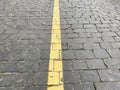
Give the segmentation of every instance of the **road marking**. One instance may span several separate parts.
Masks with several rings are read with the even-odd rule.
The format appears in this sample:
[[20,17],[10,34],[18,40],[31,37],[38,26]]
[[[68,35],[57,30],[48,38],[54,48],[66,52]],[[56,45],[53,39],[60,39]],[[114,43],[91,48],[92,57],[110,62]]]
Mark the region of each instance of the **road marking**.
[[61,38],[60,23],[60,11],[59,4],[59,0],[54,0],[54,7],[53,14],[52,29],[51,41],[50,54],[49,68],[48,75],[48,86],[47,90],[64,90],[63,76],[63,72],[62,57],[62,51]]

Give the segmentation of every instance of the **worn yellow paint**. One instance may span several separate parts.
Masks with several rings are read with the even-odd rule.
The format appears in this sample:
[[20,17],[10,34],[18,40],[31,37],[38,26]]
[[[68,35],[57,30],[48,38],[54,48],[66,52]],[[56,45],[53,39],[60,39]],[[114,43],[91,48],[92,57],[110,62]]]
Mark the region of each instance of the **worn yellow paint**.
[[62,51],[61,38],[60,23],[60,13],[59,4],[59,0],[54,0],[54,5],[53,16],[52,29],[51,36],[51,40],[50,55],[49,67],[48,76],[48,86],[47,90],[64,90],[63,75],[62,56]]

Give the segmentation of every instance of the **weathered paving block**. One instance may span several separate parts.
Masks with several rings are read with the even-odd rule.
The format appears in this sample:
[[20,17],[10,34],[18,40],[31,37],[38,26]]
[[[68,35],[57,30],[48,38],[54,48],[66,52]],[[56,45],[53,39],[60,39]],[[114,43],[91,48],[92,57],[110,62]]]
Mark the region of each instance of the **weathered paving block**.
[[119,81],[120,79],[120,74],[119,70],[100,70],[98,71],[100,76],[100,77],[102,81]]
[[116,43],[111,43],[112,47],[114,48],[118,48],[119,50],[120,46],[120,42],[114,42]]
[[37,72],[38,70],[39,65],[38,67],[39,62],[37,61],[26,61],[19,63],[22,64],[18,67],[20,67],[20,71],[18,72]]
[[84,45],[84,49],[95,50],[96,49],[100,49],[100,48],[99,44],[95,43],[84,43],[83,47]]
[[74,43],[69,43],[68,45],[68,49],[76,49],[76,50],[84,48],[83,47],[83,45],[82,44]]
[[88,71],[90,70],[86,70],[84,71],[80,71],[80,81],[85,82],[96,82],[100,81],[98,74],[96,70],[92,70]]
[[107,52],[103,49],[96,49],[98,50],[94,50],[95,57],[98,58],[110,58],[110,57]]
[[108,52],[112,58],[118,58],[119,60],[120,56],[120,50],[118,49],[107,49]]
[[80,76],[78,72],[65,71],[64,72],[64,83],[67,84],[74,84],[79,83],[80,79]]
[[75,57],[74,52],[71,50],[64,50],[63,52],[62,50],[63,58],[64,59],[74,59]]
[[16,72],[20,71],[21,63],[14,61],[15,62],[11,61],[12,62],[4,61],[0,61],[0,72]]
[[106,68],[102,60],[98,59],[94,59],[96,60],[90,60],[86,61],[89,69],[105,69]]
[[49,61],[47,60],[40,60],[38,63],[38,71],[48,71],[48,67]]
[[9,74],[5,73],[7,74],[2,73],[4,74],[0,74],[1,81],[0,82],[0,87],[5,87],[13,85],[15,85],[15,81],[17,76],[17,74],[11,73],[7,73]]
[[73,85],[71,84],[65,84],[64,87],[65,90],[73,90]]
[[0,90],[24,90],[24,88],[22,87],[0,87]]
[[93,87],[93,83],[87,82],[83,82],[85,83],[75,84],[74,86],[74,90],[95,90],[94,85]]
[[85,33],[86,31],[86,30],[82,28],[80,29],[74,29],[74,32],[81,33]]
[[97,34],[95,31],[93,34],[92,32],[92,37],[93,37],[97,38],[102,37],[102,34],[97,32]]
[[78,32],[79,34],[80,39],[81,38],[86,38],[84,37],[88,38],[93,36],[89,33]]
[[75,53],[76,59],[89,59],[94,58],[94,56],[92,52],[93,51],[87,50],[76,50]]
[[[26,87],[22,90],[40,90],[40,88],[38,87]],[[45,90],[45,89],[44,88],[44,90]]]
[[90,42],[99,43],[103,42],[101,38],[88,38],[89,43]]
[[84,61],[73,60],[71,63],[72,63],[73,69],[74,70],[75,70],[88,69],[86,62]]
[[101,34],[103,35],[101,36],[106,37],[116,37],[117,36],[115,32],[105,32]]
[[73,41],[71,42],[76,43],[83,43],[88,42],[88,39],[86,38],[76,38],[71,40]]
[[71,61],[63,61],[63,70],[65,71],[69,71],[70,70],[71,72],[72,68]]
[[108,24],[96,24],[97,28],[109,28],[111,26]]
[[33,78],[32,80],[34,74],[30,72],[31,73],[22,73],[18,74],[13,85],[16,86],[20,86],[18,87],[22,86],[20,87],[25,86],[32,86],[33,82]]
[[103,41],[107,43],[114,42],[115,42],[115,39],[112,37],[107,38],[109,37],[102,37]]
[[110,29],[108,28],[98,28],[98,31],[101,32],[110,32]]
[[91,33],[92,33],[95,32],[93,33],[98,32],[96,28],[88,28],[87,27],[86,32]]
[[102,82],[98,83],[95,83],[96,89],[97,90],[102,90],[100,89],[105,90],[119,90],[120,88],[120,82]]
[[111,44],[109,43],[100,43],[101,48],[105,49],[109,49],[112,48]]
[[90,24],[86,24],[85,23],[84,28],[88,29],[92,29],[96,28],[95,25]]
[[47,80],[48,72],[38,72],[34,74],[34,78],[32,79],[34,79],[34,83],[33,84],[38,86],[39,85],[47,85]]
[[113,69],[120,69],[120,60],[118,59],[105,59],[104,61],[108,68]]

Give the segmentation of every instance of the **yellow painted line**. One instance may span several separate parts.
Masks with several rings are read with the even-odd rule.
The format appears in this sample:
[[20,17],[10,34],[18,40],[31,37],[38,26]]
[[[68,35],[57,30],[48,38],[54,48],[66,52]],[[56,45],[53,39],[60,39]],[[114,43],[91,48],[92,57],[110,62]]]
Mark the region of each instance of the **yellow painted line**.
[[50,55],[49,67],[48,76],[48,85],[47,90],[64,90],[63,76],[63,72],[62,57],[62,51],[61,38],[60,23],[60,11],[59,4],[59,0],[54,0],[54,3],[53,16],[52,26],[51,39]]

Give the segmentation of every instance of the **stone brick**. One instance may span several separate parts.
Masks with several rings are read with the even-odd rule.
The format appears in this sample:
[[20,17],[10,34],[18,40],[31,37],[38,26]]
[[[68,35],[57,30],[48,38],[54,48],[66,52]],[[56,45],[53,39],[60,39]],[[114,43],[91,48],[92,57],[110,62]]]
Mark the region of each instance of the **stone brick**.
[[84,61],[73,60],[72,62],[73,68],[73,70],[79,70],[84,69],[88,69],[87,66],[86,62]]
[[100,81],[97,71],[93,70],[91,71],[81,71],[80,74],[80,80],[84,82],[95,82]]
[[75,51],[76,59],[89,59],[94,58],[94,56],[92,52],[93,51],[87,50],[77,50]]
[[86,83],[76,84],[74,86],[74,90],[95,90],[94,85],[93,87],[93,83],[88,82],[84,82]]
[[98,71],[100,76],[100,77],[102,81],[119,81],[120,79],[120,72],[117,70],[100,70]]
[[102,90],[100,89],[105,90],[119,90],[120,86],[120,83],[118,82],[100,82],[102,83],[97,83],[95,84],[96,88],[96,90]]
[[110,58],[110,57],[107,52],[103,49],[104,50],[100,49],[96,49],[98,50],[94,50],[95,57],[98,58]]
[[79,83],[80,77],[79,73],[75,72],[65,71],[64,74],[64,83],[67,84],[74,84]]
[[113,69],[120,69],[120,60],[118,59],[105,59],[104,61],[108,68]]
[[106,68],[102,60],[96,59],[95,60],[91,60],[87,61],[87,66],[88,64],[89,69],[105,69]]

